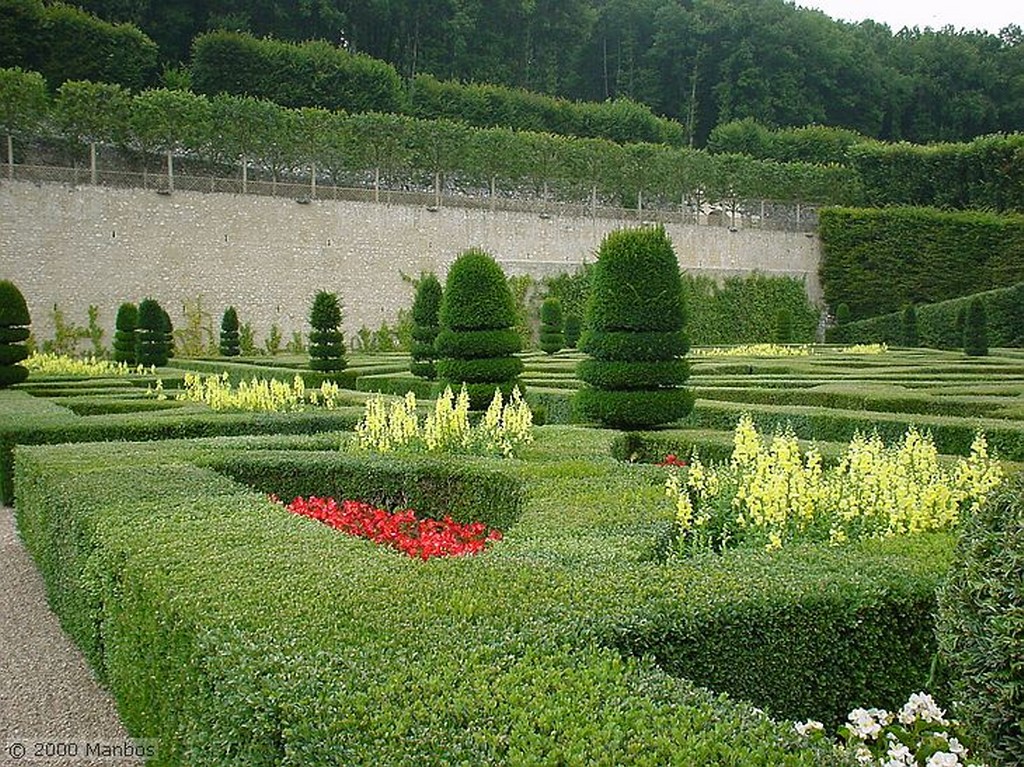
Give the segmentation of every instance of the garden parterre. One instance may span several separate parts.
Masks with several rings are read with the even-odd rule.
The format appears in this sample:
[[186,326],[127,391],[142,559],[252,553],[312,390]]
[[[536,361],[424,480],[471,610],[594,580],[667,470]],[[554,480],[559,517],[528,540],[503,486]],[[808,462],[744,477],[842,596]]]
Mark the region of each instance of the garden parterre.
[[[855,706],[897,707],[927,680],[933,649],[934,592],[949,563],[953,537],[943,533],[830,548],[798,544],[778,552],[738,551],[684,561],[666,559],[675,510],[663,499],[664,468],[618,462],[625,435],[570,426],[542,426],[516,461],[480,457],[378,456],[337,449],[355,435],[321,430],[354,427],[357,416],[332,422],[305,413],[264,415],[266,430],[302,429],[308,435],[224,437],[156,442],[18,447],[16,461],[19,527],[47,581],[54,609],[119,700],[122,716],[133,733],[162,739],[160,764],[442,763],[818,764],[834,760],[738,699],[746,699],[777,716],[839,723]],[[284,513],[267,495],[331,494],[387,505],[499,527],[504,538],[481,556],[419,563]],[[9,443],[102,439],[192,437],[252,428],[250,419],[194,411],[76,418],[54,401],[9,391],[0,395],[0,427]],[[735,423],[722,428],[655,431],[648,437],[661,448],[683,433],[696,444],[714,441]],[[857,385],[856,367],[819,365],[812,374]],[[954,366],[918,354],[926,380]],[[1015,382],[1010,374],[990,382],[1008,400]],[[938,398],[947,381],[923,388]],[[725,701],[693,683],[734,696]],[[891,359],[892,367],[914,367],[913,361]],[[922,424],[918,413],[893,419]],[[794,379],[808,373],[803,368],[781,373]],[[715,411],[707,399],[696,409]]]

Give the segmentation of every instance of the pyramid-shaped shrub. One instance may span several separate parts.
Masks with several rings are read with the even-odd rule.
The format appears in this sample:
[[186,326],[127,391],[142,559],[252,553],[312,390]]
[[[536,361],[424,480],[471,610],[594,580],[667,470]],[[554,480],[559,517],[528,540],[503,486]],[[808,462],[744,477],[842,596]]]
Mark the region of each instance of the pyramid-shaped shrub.
[[440,329],[439,316],[443,293],[443,289],[436,275],[431,272],[422,276],[418,284],[412,311],[413,320],[411,354],[412,358],[410,369],[414,375],[427,379],[436,378],[435,361],[436,353],[434,344]]
[[459,256],[449,269],[440,310],[440,330],[435,345],[438,357],[435,364],[440,387],[450,386],[456,393],[465,382],[473,410],[487,408],[497,387],[506,397],[516,385],[524,364],[515,354],[521,347],[520,337],[514,328],[516,317],[514,300],[505,275],[493,257],[479,249],[471,249]]
[[4,388],[24,381],[28,376],[28,370],[19,363],[28,357],[28,351],[24,342],[29,338],[30,316],[25,299],[18,288],[9,280],[0,280],[0,388]]
[[229,306],[225,311],[222,317],[219,348],[221,356],[231,357],[240,355],[240,348],[239,321],[235,307]]
[[577,376],[585,383],[576,396],[577,409],[585,417],[620,429],[640,429],[674,421],[690,413],[695,398],[684,386],[689,370],[685,356],[689,347],[684,329],[685,313],[678,262],[666,233],[660,226],[614,231],[603,240],[593,272],[593,287],[588,304],[584,332],[578,347],[589,356],[577,365]]
[[138,322],[135,332],[135,354],[137,363],[146,366],[163,366],[167,364],[169,347],[167,323],[168,319],[163,309],[155,299],[148,298],[140,302],[138,309]]
[[321,291],[315,296],[310,313],[310,325],[312,329],[309,336],[310,369],[332,373],[344,370],[347,364],[345,356],[344,339],[341,329],[342,317],[341,306],[337,294]]
[[540,314],[541,322],[539,340],[541,350],[548,354],[554,354],[566,346],[566,340],[563,331],[563,320],[561,302],[555,298],[548,298],[542,304]]
[[116,315],[113,349],[114,362],[122,362],[132,366],[136,365],[136,352],[135,333],[138,321],[138,310],[135,304],[128,302],[121,304]]

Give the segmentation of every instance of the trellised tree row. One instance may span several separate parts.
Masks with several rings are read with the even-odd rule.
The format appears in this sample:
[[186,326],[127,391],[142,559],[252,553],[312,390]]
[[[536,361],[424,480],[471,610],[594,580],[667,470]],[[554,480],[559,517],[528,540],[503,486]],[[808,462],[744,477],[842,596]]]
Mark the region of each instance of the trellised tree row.
[[739,155],[719,155],[656,144],[620,145],[604,139],[583,139],[499,128],[479,129],[449,120],[423,120],[399,115],[372,113],[352,114],[315,108],[289,109],[265,100],[223,94],[210,98],[187,91],[155,89],[134,94],[116,85],[71,81],[62,84],[53,100],[48,102],[42,78],[17,70],[0,70],[0,130],[12,136],[30,136],[50,132],[83,144],[127,146],[146,152],[183,153],[208,160],[237,164],[244,179],[247,168],[270,170],[275,176],[312,167],[338,184],[353,172],[370,172],[378,185],[384,178],[432,181],[439,194],[449,178],[488,189],[490,193],[531,190],[543,197],[645,207],[656,200],[663,204],[718,202],[735,205],[748,199],[834,203],[857,202],[860,192],[855,173],[843,167],[766,161]]

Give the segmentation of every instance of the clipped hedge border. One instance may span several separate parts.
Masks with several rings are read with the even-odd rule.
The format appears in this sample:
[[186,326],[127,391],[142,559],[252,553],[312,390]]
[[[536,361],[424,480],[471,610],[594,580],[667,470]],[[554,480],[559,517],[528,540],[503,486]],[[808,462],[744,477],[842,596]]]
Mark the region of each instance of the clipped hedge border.
[[[773,711],[788,716],[844,712],[854,704],[894,706],[922,683],[930,664],[932,599],[953,544],[945,537],[828,549],[744,553],[665,564],[637,559],[637,546],[662,519],[651,507],[660,493],[660,470],[631,470],[595,457],[607,435],[588,430],[558,428],[544,432],[545,450],[570,457],[509,464],[508,473],[531,483],[522,516],[500,544],[481,557],[422,564],[293,516],[208,467],[232,463],[250,475],[260,461],[243,465],[237,448],[254,446],[253,438],[171,443],[24,447],[18,449],[19,529],[45,577],[55,611],[114,694],[131,733],[160,739],[158,764],[280,764],[288,758],[307,764],[424,762],[709,763],[813,765],[829,761],[750,708],[705,692],[653,664],[756,697],[770,689]],[[282,482],[301,482],[302,460],[289,459],[301,474],[290,474],[282,453]],[[633,505],[625,525],[622,507]]]
[[211,412],[180,409],[114,414],[80,417],[52,402],[17,391],[0,394],[0,503],[11,506],[14,501],[13,473],[15,444],[28,445],[109,441],[142,441],[250,434],[308,434],[326,431],[352,430],[362,417],[363,407],[354,407],[293,413]]

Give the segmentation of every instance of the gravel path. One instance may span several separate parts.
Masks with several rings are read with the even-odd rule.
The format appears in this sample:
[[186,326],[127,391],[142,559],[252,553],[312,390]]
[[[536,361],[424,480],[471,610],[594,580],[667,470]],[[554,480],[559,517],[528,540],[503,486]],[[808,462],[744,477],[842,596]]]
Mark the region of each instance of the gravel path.
[[16,532],[13,509],[0,506],[0,750],[0,765],[35,764],[53,767],[69,765],[141,765],[141,760],[118,755],[135,749],[119,719],[112,697],[97,683],[83,657],[65,633],[46,602],[42,579]]

